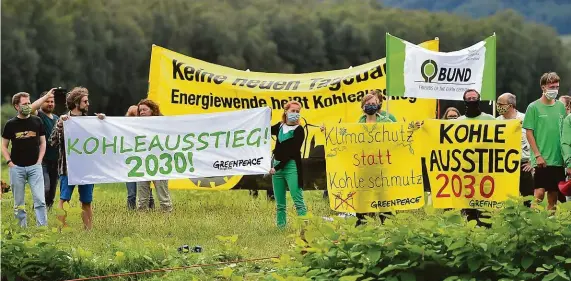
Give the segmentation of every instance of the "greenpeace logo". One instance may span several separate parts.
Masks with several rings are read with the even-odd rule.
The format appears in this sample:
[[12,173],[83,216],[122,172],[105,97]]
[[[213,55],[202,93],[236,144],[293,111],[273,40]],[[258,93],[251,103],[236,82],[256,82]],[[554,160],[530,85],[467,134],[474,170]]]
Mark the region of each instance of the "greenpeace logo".
[[237,167],[260,166],[263,159],[263,157],[258,157],[260,158],[248,159],[235,160],[225,161],[216,161],[213,163],[213,167],[219,170],[230,170],[236,167]]
[[469,83],[472,74],[472,70],[469,68],[449,68],[441,67],[439,68],[437,64],[434,60],[429,59],[424,61],[421,67],[420,71],[424,81],[414,81],[416,82],[420,82],[442,84],[450,84],[471,85],[476,83]]

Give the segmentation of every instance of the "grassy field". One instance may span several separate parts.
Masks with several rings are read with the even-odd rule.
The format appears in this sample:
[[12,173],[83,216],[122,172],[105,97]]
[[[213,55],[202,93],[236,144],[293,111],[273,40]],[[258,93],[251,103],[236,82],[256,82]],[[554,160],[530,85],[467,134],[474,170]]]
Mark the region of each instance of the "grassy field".
[[[205,255],[221,247],[220,241],[214,237],[218,235],[225,236],[238,235],[237,244],[246,258],[255,258],[275,256],[287,251],[294,240],[293,236],[298,230],[293,224],[295,214],[293,203],[288,194],[288,228],[282,232],[275,227],[275,202],[266,200],[265,191],[261,191],[259,198],[253,199],[246,190],[211,192],[207,191],[171,190],[174,210],[171,214],[154,211],[141,212],[128,210],[126,206],[126,187],[122,184],[109,184],[107,185],[96,185],[94,193],[94,219],[92,231],[85,231],[81,222],[77,190],[73,195],[68,221],[71,229],[60,234],[63,242],[73,246],[79,246],[97,255],[114,256],[111,244],[129,236],[135,240],[143,238],[159,242],[174,248],[187,244],[191,246],[202,245]],[[313,191],[304,193],[309,211],[316,215],[324,216],[333,214],[320,191]],[[1,206],[2,224],[14,224],[16,221],[13,215],[13,198],[11,192],[3,195]],[[29,227],[35,227],[35,219],[30,190],[26,186],[26,206]],[[58,225],[55,208],[48,212],[49,227],[55,229]],[[2,179],[8,180],[6,165],[2,170]],[[56,199],[60,198],[58,189]]]

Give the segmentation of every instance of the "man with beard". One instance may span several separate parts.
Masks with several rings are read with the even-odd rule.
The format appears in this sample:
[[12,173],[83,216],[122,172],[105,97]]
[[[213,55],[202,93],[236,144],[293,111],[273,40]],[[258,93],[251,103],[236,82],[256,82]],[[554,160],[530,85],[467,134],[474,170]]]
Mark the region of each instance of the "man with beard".
[[[57,148],[52,146],[48,143],[46,147],[46,151],[42,163],[44,183],[44,188],[46,205],[48,209],[52,207],[54,200],[57,186],[58,176],[57,166],[58,154]],[[50,136],[56,123],[58,120],[58,116],[52,113],[55,107],[54,94],[55,87],[48,92],[43,92],[38,100],[31,104],[33,114],[37,115],[41,120],[43,124],[46,136]]]
[[[83,87],[76,87],[69,92],[66,101],[66,105],[69,110],[68,115],[62,115],[50,137],[50,144],[54,147],[58,147],[59,151],[58,166],[58,172],[60,176],[60,199],[58,207],[63,210],[64,203],[70,201],[75,186],[68,185],[67,166],[65,150],[65,139],[63,127],[63,122],[70,118],[81,118],[78,116],[87,116],[89,104],[88,95],[88,90]],[[92,229],[92,221],[93,213],[91,205],[93,194],[94,184],[78,185],[80,201],[82,206],[82,219],[86,230]],[[63,227],[67,226],[66,221],[66,214],[57,216],[63,225]],[[97,114],[99,119],[105,119],[105,114]]]
[[[14,214],[20,226],[27,227],[27,216],[25,208],[25,188],[26,182],[29,183],[32,194],[35,213],[38,227],[47,225],[47,216],[45,200],[43,189],[43,176],[41,163],[44,155],[46,146],[45,133],[42,122],[37,116],[30,115],[32,111],[30,100],[30,94],[21,92],[14,95],[12,99],[12,104],[19,114],[7,122],[2,133],[2,153],[9,168],[10,183],[13,191],[14,201]],[[9,152],[9,147],[10,141],[12,146]]]
[[480,96],[479,92],[474,89],[469,89],[464,92],[463,98],[466,108],[465,115],[460,116],[457,120],[496,120],[491,114],[483,113],[480,109]]

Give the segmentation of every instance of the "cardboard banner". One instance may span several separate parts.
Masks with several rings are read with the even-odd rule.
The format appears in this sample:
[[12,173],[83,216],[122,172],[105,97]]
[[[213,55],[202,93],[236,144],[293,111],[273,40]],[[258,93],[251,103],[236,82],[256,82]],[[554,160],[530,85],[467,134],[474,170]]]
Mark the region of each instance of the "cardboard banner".
[[387,54],[387,88],[390,96],[445,99],[450,100],[463,100],[463,93],[468,89],[475,89],[480,92],[482,100],[495,100],[496,39],[495,35],[459,51],[445,53],[426,49],[396,37],[386,34]]
[[[385,59],[381,59],[365,64],[342,70],[300,74],[280,74],[238,70],[206,62],[180,54],[158,46],[153,46],[151,60],[148,97],[159,104],[163,113],[167,115],[196,114],[211,112],[220,112],[267,106],[272,108],[272,124],[281,119],[284,105],[290,100],[297,100],[302,104],[301,123],[306,132],[306,140],[302,148],[305,188],[325,188],[324,138],[318,127],[325,123],[356,122],[363,113],[360,104],[361,98],[370,90],[377,89],[386,95],[386,70]],[[422,120],[435,117],[436,109],[436,100],[398,97],[391,97],[383,103],[383,110],[388,111],[398,121]],[[271,187],[270,177],[263,179],[251,179],[246,183],[239,177],[225,177],[227,178],[174,181],[170,183],[171,188],[192,189],[209,189],[226,190],[243,183],[245,187],[255,189],[260,182],[265,182],[265,186]],[[419,45],[434,51],[438,51],[438,40],[426,41]]]
[[271,159],[270,148],[271,142],[270,129],[270,109],[266,107],[222,113],[196,115],[143,117],[110,117],[100,120],[96,117],[73,117],[64,122],[64,129],[69,182],[71,185],[173,179],[255,174],[265,174],[269,172]]
[[379,123],[375,124],[343,123],[341,124],[329,124],[326,128],[326,145],[327,187],[329,192],[330,204],[331,209],[340,212],[354,212],[359,213],[417,209],[424,206],[424,196],[422,172],[419,149],[421,145],[413,123]]
[[422,127],[417,138],[423,140],[423,149],[422,156],[427,168],[431,191],[431,197],[435,208],[501,208],[504,202],[511,196],[518,196],[521,153],[521,124],[519,120],[499,121],[469,121],[427,120]]

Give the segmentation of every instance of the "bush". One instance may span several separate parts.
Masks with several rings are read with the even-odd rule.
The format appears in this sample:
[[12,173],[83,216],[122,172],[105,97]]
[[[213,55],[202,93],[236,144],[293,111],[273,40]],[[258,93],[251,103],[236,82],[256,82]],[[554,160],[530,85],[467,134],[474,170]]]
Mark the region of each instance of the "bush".
[[[2,281],[23,280],[62,280],[148,270],[186,266],[197,264],[209,264],[221,261],[231,261],[241,257],[240,249],[236,246],[237,236],[227,237],[217,237],[223,243],[220,250],[213,249],[209,255],[190,253],[179,253],[177,249],[168,247],[161,243],[138,237],[126,237],[108,244],[109,252],[101,253],[94,253],[77,245],[68,245],[60,241],[61,235],[56,229],[50,230],[46,228],[34,228],[22,229],[17,226],[3,226],[2,245],[1,250],[2,256],[1,265]],[[138,280],[147,278],[153,280],[237,280],[252,271],[247,264],[237,266],[233,264],[233,269],[224,266],[187,269],[183,271],[163,272],[125,277],[119,280]],[[63,232],[75,231],[65,227]]]
[[280,280],[284,277],[303,276],[305,280],[390,280],[394,281],[423,280],[544,280],[571,280],[571,203],[561,204],[556,214],[552,215],[539,207],[535,209],[525,208],[521,200],[508,202],[504,209],[493,211],[490,229],[478,227],[475,221],[466,222],[457,211],[441,212],[427,207],[424,215],[402,212],[387,220],[383,226],[371,222],[366,226],[354,228],[355,219],[336,219],[332,222],[325,222],[320,219],[312,219],[305,233],[307,243],[299,239],[292,259],[282,257],[277,263],[280,268],[274,279]]

